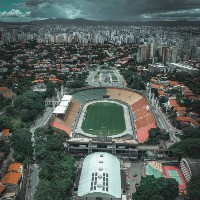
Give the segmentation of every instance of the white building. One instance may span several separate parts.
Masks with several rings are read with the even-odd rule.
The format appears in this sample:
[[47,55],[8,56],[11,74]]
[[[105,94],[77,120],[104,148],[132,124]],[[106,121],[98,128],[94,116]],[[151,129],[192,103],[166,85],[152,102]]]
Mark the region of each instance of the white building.
[[122,194],[121,189],[121,181],[120,166],[120,162],[117,157],[111,154],[103,152],[98,152],[89,155],[86,157],[83,163],[80,179],[78,189],[78,195],[81,199],[94,200],[106,200],[110,199],[114,200],[117,199],[121,199]]
[[178,70],[184,72],[188,73],[192,75],[193,74],[197,74],[199,70],[198,69],[188,65],[180,63],[172,63],[168,62],[167,64],[169,68]]

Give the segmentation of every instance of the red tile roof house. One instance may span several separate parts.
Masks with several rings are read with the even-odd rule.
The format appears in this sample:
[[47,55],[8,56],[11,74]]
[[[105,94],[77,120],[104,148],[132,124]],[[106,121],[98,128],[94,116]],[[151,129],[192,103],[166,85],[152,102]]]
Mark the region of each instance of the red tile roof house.
[[15,164],[10,164],[9,168],[8,168],[7,172],[4,176],[2,180],[2,185],[5,186],[5,190],[3,195],[3,199],[15,199],[18,193],[21,188],[23,175],[23,165],[20,163],[13,163]]
[[191,126],[198,127],[199,125],[199,123],[194,119],[190,117],[178,116],[177,115],[177,119],[183,124],[190,124]]
[[2,196],[4,191],[5,191],[5,186],[0,183],[0,200]]
[[0,87],[0,94],[2,94],[4,98],[8,99],[12,99],[13,95],[16,95],[6,87]]
[[4,95],[2,94],[9,92],[9,89],[6,87],[0,87],[0,94]]
[[1,135],[4,140],[8,140],[10,135],[10,129],[2,129],[2,134]]

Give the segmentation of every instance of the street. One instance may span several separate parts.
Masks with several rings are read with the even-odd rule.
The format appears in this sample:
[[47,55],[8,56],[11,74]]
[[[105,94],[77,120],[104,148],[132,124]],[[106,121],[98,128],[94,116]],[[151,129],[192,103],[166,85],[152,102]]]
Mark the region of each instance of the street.
[[[30,166],[30,174],[29,187],[28,196],[28,200],[34,200],[34,195],[36,191],[36,186],[38,185],[39,181],[38,172],[39,174],[39,166],[36,164],[34,164]],[[32,133],[32,137],[31,139],[33,143],[33,147],[35,144],[35,139],[34,134],[36,129],[42,127],[44,127],[48,122],[48,121],[52,115],[53,111],[53,108],[49,107],[47,107],[44,113],[41,117],[37,119],[33,126],[31,127],[30,132]],[[34,153],[35,155],[35,150]]]

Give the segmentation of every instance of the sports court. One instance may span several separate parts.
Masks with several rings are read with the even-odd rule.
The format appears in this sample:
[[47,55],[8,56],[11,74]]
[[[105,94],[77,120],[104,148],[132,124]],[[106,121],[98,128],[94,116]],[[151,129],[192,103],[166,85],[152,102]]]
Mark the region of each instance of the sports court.
[[186,184],[184,179],[178,167],[174,166],[164,166],[165,173],[167,178],[173,178],[177,180],[175,181],[177,181],[179,185],[179,189],[184,189],[186,188]]
[[122,106],[118,104],[114,103],[106,102],[99,102],[88,105],[84,118],[82,125],[82,128],[84,132],[95,135],[109,136],[121,133],[126,130],[126,126],[124,116],[124,110]]

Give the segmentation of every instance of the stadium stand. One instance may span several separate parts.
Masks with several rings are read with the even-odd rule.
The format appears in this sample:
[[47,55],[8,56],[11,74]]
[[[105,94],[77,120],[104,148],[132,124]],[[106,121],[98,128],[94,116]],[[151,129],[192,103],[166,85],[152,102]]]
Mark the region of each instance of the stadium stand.
[[126,103],[130,105],[130,106],[135,103],[139,101],[139,100],[143,98],[143,96],[135,92],[130,92],[132,93],[130,97],[126,100]]
[[154,124],[152,124],[150,125],[140,129],[137,129],[137,139],[139,143],[143,143],[144,142],[148,139],[149,135],[148,131],[152,128],[156,128],[156,125]]
[[108,88],[107,90],[107,94],[111,96],[109,97],[112,99],[117,99],[117,101],[121,90],[117,88]]
[[107,94],[111,96],[110,97],[111,99],[115,99],[121,101],[123,101],[131,106],[133,104],[143,98],[143,96],[135,92],[124,89],[114,88],[107,88]]
[[83,96],[82,91],[78,91],[80,92],[76,92],[73,96],[73,98],[77,100],[77,102],[78,100],[80,104],[84,104],[86,102],[86,98]]
[[118,96],[118,100],[126,102],[127,98],[128,99],[132,92],[127,90],[120,90],[120,95]]
[[138,101],[134,103],[133,103],[131,107],[133,111],[135,111],[139,109],[140,109],[145,106],[145,108],[148,104],[147,101],[143,98]]
[[68,135],[69,136],[71,136],[71,128],[69,127],[67,127],[66,123],[59,118],[56,117],[51,124],[51,126],[62,130],[66,132]]
[[146,107],[142,107],[142,108],[135,111],[136,118],[139,119],[149,114],[148,109],[147,111]]
[[82,93],[83,96],[86,100],[87,101],[94,99],[95,99],[95,95],[93,93],[91,89],[87,89],[89,90],[83,90]]
[[74,99],[73,99],[64,118],[64,122],[66,123],[66,126],[72,128],[73,126],[73,124],[76,118],[76,116],[78,112],[80,105],[80,103]]
[[73,95],[74,99],[75,99],[81,103],[79,104],[83,104],[88,101],[95,99],[101,99],[104,97],[102,96],[106,94],[106,89],[98,89],[100,88],[96,89],[95,88],[91,89],[90,88],[86,90],[82,90],[78,92],[77,92]]
[[91,89],[96,99],[101,99],[104,97],[102,96],[106,94],[106,89],[104,88],[100,89]]
[[135,122],[137,133],[137,138],[139,143],[143,143],[144,142],[148,139],[149,135],[148,131],[152,128],[155,128],[156,126],[154,117],[150,110],[147,109],[147,105],[148,105],[147,101],[143,98],[134,103],[131,107],[136,116],[136,122]]

